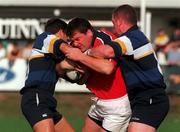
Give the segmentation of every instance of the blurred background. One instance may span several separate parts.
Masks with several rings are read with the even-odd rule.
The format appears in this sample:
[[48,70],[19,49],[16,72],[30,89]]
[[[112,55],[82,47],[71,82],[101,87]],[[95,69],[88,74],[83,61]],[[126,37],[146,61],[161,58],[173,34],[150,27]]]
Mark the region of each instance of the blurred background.
[[[168,88],[166,90],[169,96],[171,106],[169,114],[158,130],[158,132],[180,132],[180,55],[180,1],[174,0],[94,0],[30,0],[26,1],[22,0],[0,0],[0,131],[5,132],[32,132],[31,128],[22,115],[20,109],[20,99],[19,90],[24,84],[27,66],[27,62],[35,37],[44,31],[44,24],[49,18],[56,17],[63,19],[67,22],[74,17],[82,17],[88,19],[96,29],[105,30],[114,33],[111,17],[112,10],[116,7],[122,4],[129,4],[135,7],[139,21],[138,24],[141,29],[147,36],[152,43],[157,55],[157,59],[158,59],[164,74],[164,78]],[[55,95],[58,101],[58,110],[66,116],[77,132],[80,132],[82,127],[85,116],[91,103],[90,99],[93,95],[83,86],[69,83],[60,79],[59,80],[56,86],[56,91]]]

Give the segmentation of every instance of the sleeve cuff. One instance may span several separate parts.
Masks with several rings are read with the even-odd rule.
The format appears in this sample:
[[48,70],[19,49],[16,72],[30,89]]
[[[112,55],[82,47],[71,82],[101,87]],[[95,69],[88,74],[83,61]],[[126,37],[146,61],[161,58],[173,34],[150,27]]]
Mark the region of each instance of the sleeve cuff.
[[55,41],[54,48],[54,54],[58,59],[59,60],[63,60],[65,58],[65,54],[64,56],[63,52],[61,52],[60,47],[62,43],[67,43],[63,40],[61,39],[57,39],[59,40]]
[[112,47],[114,51],[115,57],[115,59],[119,59],[119,58],[122,54],[122,49],[119,45],[118,43],[113,41],[114,42],[109,43],[108,45]]

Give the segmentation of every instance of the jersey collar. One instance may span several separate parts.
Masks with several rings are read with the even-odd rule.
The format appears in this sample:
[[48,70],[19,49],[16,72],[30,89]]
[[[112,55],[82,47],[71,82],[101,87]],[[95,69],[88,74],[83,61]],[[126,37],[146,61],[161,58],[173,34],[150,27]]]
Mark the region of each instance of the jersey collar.
[[140,28],[136,25],[135,25],[130,28],[124,33],[119,36],[122,36],[128,33],[129,32],[139,29]]

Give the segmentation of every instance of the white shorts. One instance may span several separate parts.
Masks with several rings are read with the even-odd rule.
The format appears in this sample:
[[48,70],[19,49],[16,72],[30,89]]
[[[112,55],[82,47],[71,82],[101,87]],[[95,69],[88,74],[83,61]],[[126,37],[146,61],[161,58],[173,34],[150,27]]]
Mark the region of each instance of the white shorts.
[[126,132],[127,130],[127,129],[131,115],[131,112],[130,103],[127,95],[124,96],[120,98],[114,99],[110,99],[106,100],[98,99],[97,97],[93,98],[94,102],[91,106],[89,111],[88,114],[90,117],[96,120],[102,121],[102,127],[107,130],[109,131],[116,132]]

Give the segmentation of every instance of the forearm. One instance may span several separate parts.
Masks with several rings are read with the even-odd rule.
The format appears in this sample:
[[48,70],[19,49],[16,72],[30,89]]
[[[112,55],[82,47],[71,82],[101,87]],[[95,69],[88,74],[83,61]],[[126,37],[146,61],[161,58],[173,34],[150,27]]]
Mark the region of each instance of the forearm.
[[83,64],[90,68],[91,69],[103,74],[111,74],[113,71],[115,67],[115,65],[111,62],[109,60],[96,58],[83,54],[80,59],[79,61]]
[[63,77],[66,70],[68,69],[71,70],[69,69],[74,69],[74,65],[68,63],[68,61],[66,59],[60,62],[61,63],[56,64],[56,71],[60,77]]
[[97,58],[90,56],[87,55],[83,53],[78,49],[76,48],[71,48],[71,47],[69,48],[67,47],[64,45],[62,46],[60,47],[62,47],[65,46],[64,48],[62,48],[64,51],[67,58],[75,61],[79,61],[81,63],[85,65],[93,70],[94,70],[103,74],[111,74],[113,72],[114,68],[115,67],[113,63],[108,60],[104,59]]
[[58,68],[65,70],[66,69],[74,69],[75,65],[74,63],[67,59],[64,60],[57,64]]
[[96,48],[92,48],[89,52],[88,55],[98,58],[114,58],[115,54],[114,55],[114,51],[112,47],[108,45],[103,45]]

